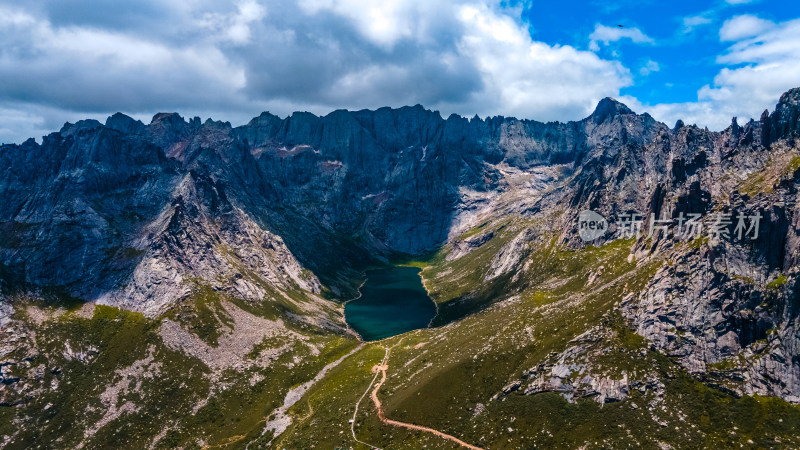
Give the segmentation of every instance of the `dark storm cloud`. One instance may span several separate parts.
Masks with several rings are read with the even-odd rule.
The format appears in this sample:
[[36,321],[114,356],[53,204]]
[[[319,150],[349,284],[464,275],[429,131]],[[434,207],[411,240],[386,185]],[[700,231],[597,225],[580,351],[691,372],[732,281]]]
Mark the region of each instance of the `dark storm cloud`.
[[79,0],[54,0],[50,1],[30,0],[30,4],[39,9],[54,26],[72,26],[105,28],[118,30],[158,32],[164,28],[155,26],[168,24],[171,19],[178,19],[167,1],[145,1],[133,2],[113,0],[97,0],[90,2]]
[[293,2],[282,2],[279,7],[270,7],[270,22],[258,24],[254,31],[265,38],[235,49],[235,53],[245,65],[247,78],[247,93],[263,99],[277,98],[313,104],[375,106],[415,103],[432,104],[443,102],[460,102],[482,87],[481,75],[467,55],[458,55],[457,40],[462,33],[462,25],[451,17],[431,18],[438,23],[426,42],[422,43],[412,38],[401,38],[389,48],[379,45],[363,35],[353,23],[330,11],[306,14]]

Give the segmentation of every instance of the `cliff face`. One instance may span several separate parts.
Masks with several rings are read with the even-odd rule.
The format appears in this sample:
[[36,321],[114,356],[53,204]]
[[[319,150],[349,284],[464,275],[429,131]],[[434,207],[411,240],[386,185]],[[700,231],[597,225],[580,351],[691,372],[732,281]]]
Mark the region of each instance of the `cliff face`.
[[[299,112],[283,120],[266,113],[235,129],[227,123],[184,119],[176,114],[158,113],[148,126],[117,113],[103,125],[93,120],[64,125],[61,131],[44,137],[42,145],[30,140],[21,145],[5,145],[0,151],[1,194],[0,221],[4,229],[0,260],[10,279],[36,286],[63,286],[73,294],[90,300],[120,296],[112,292],[127,281],[155,246],[157,229],[176,204],[188,203],[197,210],[205,201],[210,219],[216,219],[227,203],[264,229],[279,234],[303,263],[316,272],[329,273],[329,266],[338,264],[343,247],[349,247],[347,262],[398,253],[416,254],[444,243],[468,192],[490,192],[498,188],[498,162],[523,169],[552,162],[572,162],[582,157],[596,126],[590,119],[567,124],[521,121],[499,117],[483,120],[452,116],[446,120],[420,106],[372,111],[336,111],[324,117]],[[220,197],[186,197],[179,193],[196,180],[207,180]]]
[[[593,243],[598,245],[619,237],[625,216],[640,213],[642,232],[631,247],[631,258],[644,261],[660,258],[668,262],[651,277],[644,292],[627,296],[619,307],[637,332],[649,340],[655,348],[671,356],[692,373],[711,384],[738,394],[776,395],[793,402],[800,402],[800,285],[798,281],[800,226],[797,209],[800,154],[797,149],[800,89],[783,94],[774,112],[740,127],[734,117],[730,128],[718,133],[678,124],[672,130],[644,115],[619,114],[603,122],[588,134],[596,138],[574,177],[561,192],[544,197],[537,209],[549,212],[568,202],[571,208],[557,222],[564,245],[575,247],[586,245],[578,239],[577,216],[584,209],[598,210],[609,222],[609,233]],[[675,234],[679,218],[698,213],[703,231],[694,236],[682,237]],[[652,216],[668,223],[671,229],[648,236]],[[710,236],[709,231],[716,226],[722,231],[718,240]],[[757,231],[750,227],[757,221]]]
[[[800,402],[800,285],[798,281],[799,220],[796,207],[800,160],[796,147],[800,126],[800,89],[784,93],[774,112],[741,126],[734,120],[728,129],[717,133],[678,123],[673,129],[612,99],[603,99],[590,117],[571,123],[547,123],[499,117],[484,119],[440,116],[419,106],[371,111],[337,111],[323,117],[298,112],[283,120],[266,112],[242,127],[196,118],[187,122],[177,114],[157,114],[148,126],[118,113],[105,122],[79,121],[36,141],[0,147],[0,269],[2,293],[55,289],[77,297],[158,315],[189,294],[194,279],[202,279],[234,297],[253,301],[301,292],[313,301],[305,307],[310,321],[325,327],[341,327],[329,303],[320,296],[327,287],[339,299],[353,293],[359,267],[400,254],[418,254],[450,242],[461,257],[487,242],[457,238],[481,216],[500,217],[513,211],[534,220],[543,218],[565,248],[584,248],[576,230],[578,213],[591,208],[609,219],[609,232],[593,243],[598,245],[616,238],[621,216],[632,212],[675,220],[688,213],[762,216],[759,237],[750,241],[729,237],[716,242],[694,241],[665,236],[641,236],[632,247],[632,258],[647,259],[658,255],[672,262],[659,270],[642,295],[628,298],[620,308],[635,329],[657,348],[679,359],[687,369],[737,392],[772,394]],[[539,235],[530,232],[496,255],[492,280],[520,269],[522,249]],[[515,200],[498,204],[501,195]]]

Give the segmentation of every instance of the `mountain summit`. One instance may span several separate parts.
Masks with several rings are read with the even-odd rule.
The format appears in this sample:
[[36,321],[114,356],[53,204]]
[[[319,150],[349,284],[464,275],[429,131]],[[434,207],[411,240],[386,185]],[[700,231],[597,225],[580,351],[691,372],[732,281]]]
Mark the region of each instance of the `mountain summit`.
[[610,117],[619,115],[636,114],[622,103],[610,97],[606,97],[600,101],[590,117],[596,123],[601,123]]

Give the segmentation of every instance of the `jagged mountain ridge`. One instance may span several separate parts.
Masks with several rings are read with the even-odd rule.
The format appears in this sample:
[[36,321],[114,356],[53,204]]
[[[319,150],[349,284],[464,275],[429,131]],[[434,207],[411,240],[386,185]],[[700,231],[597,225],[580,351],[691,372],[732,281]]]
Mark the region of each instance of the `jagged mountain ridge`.
[[[149,245],[140,236],[168,207],[186,174],[212,180],[230,195],[233,202],[266,229],[279,230],[289,242],[315,240],[315,246],[337,253],[342,246],[335,238],[346,234],[349,245],[363,248],[368,255],[394,251],[413,253],[433,248],[445,241],[463,189],[490,190],[498,174],[484,164],[507,160],[522,166],[567,159],[566,155],[575,153],[579,124],[545,124],[500,118],[470,121],[453,115],[447,120],[419,107],[355,112],[338,111],[322,118],[300,112],[282,120],[265,113],[244,126],[234,129],[225,123],[195,119],[186,122],[176,114],[157,114],[149,126],[118,113],[102,124],[93,119],[63,126],[62,131],[45,136],[41,145],[30,140],[20,145],[4,145],[2,152],[5,205],[1,215],[8,242],[21,244],[4,246],[2,262],[11,274],[35,286],[66,286],[71,293],[89,299],[105,298],[129,276],[136,262],[107,256],[118,248],[134,249],[127,254],[146,252]],[[304,257],[304,245],[295,245],[295,251],[311,268],[318,268],[317,254]],[[551,143],[551,135],[561,136]]]
[[[639,116],[614,100],[605,99],[591,116],[579,122],[545,123],[500,117],[468,120],[454,115],[446,119],[421,107],[351,112],[339,110],[322,118],[300,112],[284,119],[265,113],[235,130],[226,123],[193,119],[187,123],[176,114],[157,114],[149,126],[118,113],[108,119],[105,126],[95,121],[80,121],[46,137],[40,146],[31,140],[21,145],[5,145],[2,150],[5,207],[1,218],[12,240],[30,241],[31,234],[16,229],[58,218],[63,209],[86,224],[120,217],[123,211],[141,219],[137,226],[156,218],[187,171],[213,178],[228,192],[234,202],[266,229],[280,229],[281,234],[294,234],[286,228],[299,228],[295,234],[309,236],[345,234],[371,254],[392,251],[411,253],[432,249],[445,241],[462,204],[463,189],[487,191],[497,188],[498,173],[492,166],[499,163],[522,169],[545,164],[571,164],[578,168],[590,151],[610,146],[641,146],[666,129],[646,114]],[[94,242],[101,236],[120,246],[134,231],[125,220],[114,220],[114,227],[75,230],[76,236],[66,242],[35,227],[36,254],[51,250],[61,253],[43,261],[29,258],[24,249],[3,251],[2,264],[19,270],[22,258],[29,261],[24,278],[36,285],[72,285],[99,270],[100,289],[112,289],[117,280],[102,273],[121,269],[105,261],[100,252],[110,249]],[[748,123],[740,134],[746,139],[782,132],[775,112],[768,132],[760,123]],[[108,204],[108,193],[122,197],[136,191],[132,205],[78,205],[91,197]],[[636,132],[619,134],[611,123],[628,118],[638,123]],[[57,258],[71,269],[70,274],[52,266]],[[79,287],[74,293],[93,298],[98,294]],[[296,223],[280,225],[289,215],[302,217]],[[305,257],[300,245],[294,250],[307,264],[315,258]],[[315,242],[322,246],[333,238],[326,236]],[[65,221],[52,228],[62,230],[71,225]],[[69,261],[78,254],[82,260],[76,265]],[[42,242],[61,242],[49,246]]]
[[[391,416],[439,427],[470,424],[450,432],[478,443],[493,433],[496,445],[527,430],[493,423],[516,415],[513,404],[542,408],[538,395],[558,392],[569,400],[632,405],[634,389],[647,398],[647,426],[682,425],[673,437],[649,429],[649,438],[695,445],[712,435],[707,423],[696,437],[683,424],[685,417],[664,418],[664,408],[692,408],[696,394],[670,385],[681,369],[727,396],[769,395],[800,403],[798,236],[800,89],[784,93],[773,113],[717,133],[680,123],[671,128],[612,99],[604,99],[589,118],[564,124],[500,118],[444,118],[421,107],[333,113],[322,118],[302,112],[283,119],[264,113],[243,127],[158,113],[149,126],[117,113],[105,122],[81,121],[35,142],[0,147],[0,192],[8,201],[0,205],[0,319],[9,344],[2,346],[3,407],[17,406],[16,419],[28,425],[6,432],[8,442],[21,445],[45,429],[49,439],[61,439],[65,432],[51,414],[72,422],[61,402],[75,391],[58,383],[107,369],[103,381],[134,370],[134,377],[184,385],[186,378],[211,371],[210,387],[192,378],[192,396],[174,404],[181,411],[200,411],[213,424],[218,401],[231,401],[231,421],[240,419],[240,389],[259,398],[237,432],[214,431],[216,438],[268,442],[258,423],[283,401],[284,393],[357,344],[347,333],[338,301],[350,298],[361,279],[360,268],[395,257],[438,249],[421,274],[440,312],[433,328],[390,339],[414,343],[395,350],[407,375],[387,403]],[[764,214],[760,238],[749,242],[668,237],[616,239],[621,215],[632,211],[675,219],[680,212]],[[108,442],[123,424],[141,420],[136,407],[151,411],[163,391],[151,387],[131,394],[150,396],[119,407],[111,394],[100,396],[109,413],[93,408],[91,418],[67,432],[71,443]],[[54,293],[146,312],[151,329],[127,338],[137,349],[115,354],[115,347],[80,329],[144,320],[113,308],[43,309],[26,301]],[[137,442],[174,442],[195,442],[206,423],[181,416],[176,423],[138,428]],[[343,408],[354,404],[367,384],[343,395],[336,387],[315,395],[336,395],[326,404],[317,403],[326,430],[337,429]],[[589,245],[578,238],[576,217],[584,209],[594,209],[609,219],[609,232]],[[352,381],[372,379],[369,362],[351,363]],[[381,362],[376,346],[367,346],[356,353],[355,360]],[[305,446],[327,436],[302,431],[288,437]],[[223,370],[238,372],[232,381],[216,385]],[[188,367],[185,377],[171,378],[175,367]],[[638,416],[629,413],[624,422],[634,426]],[[307,357],[327,350],[328,359]],[[34,335],[34,346],[18,336]],[[479,374],[482,384],[463,377]],[[429,411],[418,399],[439,407]],[[769,433],[752,437],[765,443]]]
[[[71,295],[158,314],[188,294],[191,278],[215,280],[236,296],[255,300],[267,294],[260,283],[317,295],[322,291],[318,275],[337,297],[352,291],[360,261],[379,261],[395,253],[414,254],[436,248],[473,223],[478,213],[497,209],[497,196],[511,189],[503,170],[535,172],[538,167],[560,167],[560,174],[542,174],[533,192],[547,192],[539,199],[510,206],[530,216],[547,215],[567,204],[571,208],[554,222],[564,244],[580,247],[574,223],[579,211],[592,208],[611,218],[609,240],[617,227],[613,217],[623,211],[650,213],[704,212],[733,185],[719,182],[726,172],[752,170],[765,162],[768,147],[798,134],[798,89],[783,94],[774,112],[740,127],[736,121],[719,133],[679,123],[673,129],[610,98],[601,101],[591,116],[577,122],[547,123],[503,117],[467,119],[453,114],[447,119],[420,106],[370,111],[336,111],[324,117],[299,112],[283,119],[265,112],[242,127],[196,118],[187,122],[177,114],[159,113],[148,126],[117,112],[104,124],[91,120],[70,124],[36,142],[2,146],[0,152],[4,202],[0,215],[5,240],[0,250],[6,285],[15,283],[30,287],[64,287]],[[788,227],[784,218],[770,238],[754,244],[765,279],[774,270],[788,270],[797,264],[797,239],[787,239]],[[252,243],[267,240],[272,255],[253,255]],[[255,281],[237,275],[242,265],[257,273]]]

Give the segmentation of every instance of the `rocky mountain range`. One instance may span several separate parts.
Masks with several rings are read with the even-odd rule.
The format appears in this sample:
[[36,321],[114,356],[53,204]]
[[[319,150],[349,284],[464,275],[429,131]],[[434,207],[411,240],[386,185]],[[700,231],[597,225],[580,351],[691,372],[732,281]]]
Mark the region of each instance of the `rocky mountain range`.
[[[423,424],[486,448],[515,448],[519,445],[616,446],[635,441],[644,446],[752,445],[767,447],[800,445],[800,253],[800,216],[797,209],[800,181],[800,87],[782,94],[774,111],[717,133],[678,121],[672,128],[607,97],[583,121],[545,123],[501,117],[446,117],[421,106],[333,112],[323,117],[297,112],[284,119],[265,112],[242,126],[161,112],[147,125],[118,112],[105,121],[83,120],[36,140],[0,146],[0,318],[4,340],[0,349],[2,444],[10,448],[250,446],[389,446],[402,442],[445,448],[451,443],[424,432],[393,427],[353,407],[373,376],[369,368],[392,354],[383,396],[386,413],[408,423]],[[344,320],[342,303],[356,296],[366,268],[390,264],[419,264],[424,282],[439,311],[430,328],[370,344],[361,343]],[[607,219],[608,231],[588,242],[580,238],[580,213],[591,209]],[[691,216],[700,233],[680,235],[678,227]]]

